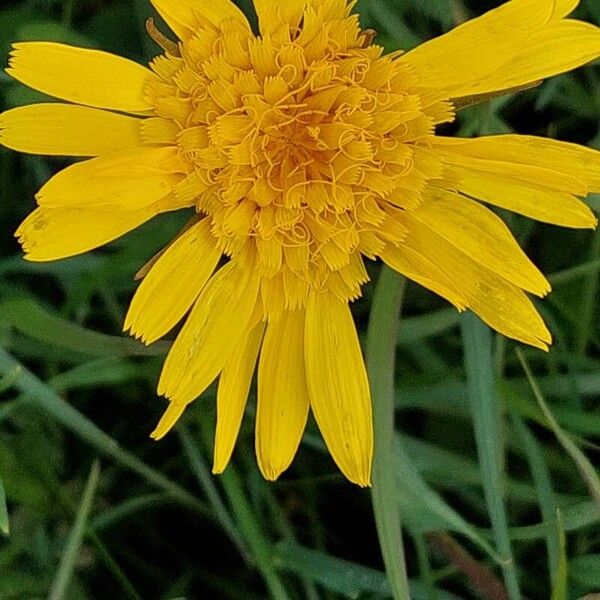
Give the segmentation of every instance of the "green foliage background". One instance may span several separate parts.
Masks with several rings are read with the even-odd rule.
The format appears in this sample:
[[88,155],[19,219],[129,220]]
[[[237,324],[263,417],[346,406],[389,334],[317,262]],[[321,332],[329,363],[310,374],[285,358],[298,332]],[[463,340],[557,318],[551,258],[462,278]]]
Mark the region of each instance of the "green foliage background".
[[[336,470],[311,422],[292,469],[274,485],[261,480],[253,454],[253,409],[250,405],[232,465],[223,477],[210,476],[214,399],[212,390],[194,404],[175,433],[159,444],[147,438],[165,404],[153,391],[168,342],[145,349],[119,332],[134,286],[132,275],[179,227],[186,216],[163,217],[103,250],[70,260],[36,265],[24,262],[11,233],[32,208],[34,191],[65,162],[0,151],[0,531],[0,599],[207,598],[373,599],[391,597],[380,552],[369,493],[347,483]],[[503,598],[505,584],[510,598],[569,599],[600,591],[600,488],[596,468],[600,430],[600,339],[597,316],[600,233],[564,231],[504,214],[524,246],[554,283],[554,293],[539,306],[556,339],[549,355],[494,336],[474,317],[462,316],[414,284],[406,285],[397,340],[395,452],[386,465],[398,479],[397,494],[386,499],[388,509],[401,511],[407,564],[414,598]],[[158,52],[144,32],[144,20],[153,13],[145,0],[4,0],[0,8],[0,61],[4,65],[11,41],[45,39],[97,47],[144,61]],[[514,131],[546,135],[600,147],[600,70],[590,66],[526,92],[464,110],[452,132],[464,136]],[[387,49],[408,48],[500,3],[496,0],[361,0],[358,5],[366,26],[375,28]],[[35,102],[39,96],[0,75],[0,108]],[[374,288],[372,283],[354,309],[361,334],[365,338]],[[600,25],[600,2],[583,0],[577,15]],[[239,3],[251,15],[250,0]],[[588,200],[600,209],[600,196]],[[374,281],[380,267],[371,264]]]

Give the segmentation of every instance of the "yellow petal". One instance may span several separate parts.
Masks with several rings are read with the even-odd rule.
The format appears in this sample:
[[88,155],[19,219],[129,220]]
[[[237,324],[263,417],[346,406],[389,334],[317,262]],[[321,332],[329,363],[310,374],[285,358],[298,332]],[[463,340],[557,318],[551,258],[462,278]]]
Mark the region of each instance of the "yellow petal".
[[[495,161],[505,172],[510,173],[514,166],[535,167],[573,178],[585,184],[590,192],[600,193],[600,151],[571,143],[533,136],[517,135],[499,135],[497,136],[487,136],[471,139],[450,138],[435,136],[432,141],[434,150],[442,155],[443,160],[466,166],[473,163],[472,159]],[[563,186],[562,190],[577,194],[579,190]],[[530,179],[521,172],[514,173],[521,178]],[[537,183],[545,183],[537,179]]]
[[451,278],[454,284],[466,298],[469,308],[479,315],[490,327],[507,336],[537,347],[546,350],[551,342],[551,335],[528,297],[518,288],[475,261],[447,241],[434,230],[415,219],[411,213],[406,212],[404,216],[405,223],[410,232],[404,244],[438,267]]
[[51,208],[83,207],[94,209],[138,210],[168,196],[181,177],[167,171],[169,163],[176,155],[175,148],[148,148],[143,149],[113,153],[69,166],[49,180],[42,188],[36,197],[40,206]]
[[214,381],[237,348],[244,336],[257,300],[259,281],[254,272],[241,270],[231,262],[213,276],[200,295],[191,313],[171,349],[164,365],[158,388],[158,393],[167,397],[177,404],[187,404],[197,397]]
[[94,249],[107,243],[136,228],[160,212],[153,206],[142,209],[122,212],[91,210],[80,208],[38,208],[28,216],[15,233],[26,253],[27,260],[38,262],[56,260],[76,255]]
[[456,194],[440,190],[430,192],[421,206],[411,214],[451,244],[466,254],[472,259],[519,287],[539,296],[545,296],[550,290],[550,285],[546,279],[524,253],[502,220],[493,213],[476,202]]
[[263,476],[268,480],[275,480],[291,463],[299,445],[306,424],[310,402],[307,387],[304,353],[305,310],[283,311],[278,319],[269,322],[261,352],[258,375],[258,400],[256,422],[256,451],[258,463]]
[[504,62],[510,59],[528,37],[545,25],[551,18],[553,11],[552,3],[547,0],[512,0],[478,18],[469,20],[447,33],[424,43],[400,58],[400,61],[409,63],[416,71],[423,86],[432,89],[456,90],[472,81],[487,75]]
[[140,133],[141,120],[126,116],[88,107],[55,103],[34,104],[13,109],[0,114],[0,144],[17,151],[35,154],[71,156],[95,156],[120,150],[135,148],[142,145]]
[[143,280],[135,294],[126,317],[124,328],[147,344],[151,344],[169,331],[184,316],[198,296],[216,267],[221,255],[210,232],[210,224],[207,218],[189,229],[171,245],[167,249],[157,261]]
[[167,408],[154,431],[151,433],[151,437],[156,440],[162,439],[172,428],[183,414],[188,404],[182,403],[169,402],[169,404]]
[[528,39],[526,45],[494,73],[489,75],[485,80],[474,83],[471,92],[479,93],[518,86],[534,82],[567,72],[592,61],[600,56],[600,29],[594,25],[573,20],[563,20],[552,23]]
[[441,296],[450,302],[460,311],[466,309],[467,301],[459,290],[455,288],[450,274],[444,273],[439,267],[405,244],[397,246],[388,245],[381,254],[381,259],[394,270]]
[[373,446],[372,414],[369,385],[355,326],[347,303],[325,293],[311,292],[307,303],[305,338],[305,353],[307,380],[312,410],[330,452],[338,466],[349,480],[361,486],[369,486]]
[[554,10],[552,18],[555,19],[559,19],[568,15],[573,12],[580,2],[580,0],[554,0]]
[[473,197],[541,221],[569,227],[582,228],[595,227],[596,218],[588,207],[575,196],[582,196],[600,189],[600,152],[573,144],[529,136],[504,135],[484,137],[472,140],[436,137],[431,148],[445,161],[453,188]]
[[215,26],[225,20],[234,19],[248,26],[247,21],[242,11],[231,0],[151,0],[156,10],[180,39],[185,40],[195,33],[201,23],[200,19],[204,18]]
[[544,189],[538,186],[505,176],[467,167],[452,166],[448,171],[453,178],[455,189],[463,193],[480,200],[543,222],[574,228],[589,228],[596,226],[596,218],[588,207],[573,195],[568,193]]
[[155,77],[148,69],[134,62],[109,53],[48,42],[25,42],[14,44],[9,60],[8,73],[17,80],[26,85],[54,97],[76,103],[95,107],[135,113],[148,111],[151,107],[145,97],[145,85]]
[[265,324],[261,322],[248,332],[239,349],[232,356],[226,364],[220,376],[217,398],[217,420],[215,436],[213,473],[218,474],[224,471],[231,457],[239,431],[249,390],[265,328]]
[[592,60],[600,55],[600,31],[591,25],[569,21],[559,21],[578,4],[572,0],[553,2],[546,0],[512,0],[476,19],[470,20],[448,33],[423,44],[400,59],[414,67],[421,85],[432,90],[440,90],[446,97],[455,98],[501,90],[533,82],[574,68]]

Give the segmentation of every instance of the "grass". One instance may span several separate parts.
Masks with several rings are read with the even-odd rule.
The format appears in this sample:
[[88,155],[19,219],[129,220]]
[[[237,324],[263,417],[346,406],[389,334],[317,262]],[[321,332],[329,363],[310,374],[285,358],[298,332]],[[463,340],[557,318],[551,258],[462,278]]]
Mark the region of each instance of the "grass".
[[373,509],[385,568],[393,596],[399,600],[409,599],[410,595],[405,563],[400,515],[398,508],[399,483],[396,478],[395,432],[394,374],[395,368],[396,340],[405,282],[403,278],[385,266],[380,274],[373,298],[367,333],[366,360],[371,386],[375,437],[372,482]]
[[[472,315],[462,316],[429,293],[370,264],[372,280],[353,309],[372,377],[378,444],[372,495],[345,482],[328,456],[314,423],[310,423],[292,469],[276,483],[264,482],[254,462],[254,402],[250,402],[231,467],[219,478],[209,473],[216,406],[213,389],[191,407],[177,431],[158,444],[147,438],[164,406],[154,390],[168,341],[146,348],[121,334],[122,317],[135,286],[131,275],[179,229],[186,216],[168,215],[112,244],[109,249],[51,264],[25,263],[11,233],[32,207],[35,190],[64,162],[24,156],[0,149],[0,548],[0,600],[44,597],[83,600],[107,597],[141,599],[211,598],[316,600],[406,598],[429,600],[520,598],[577,599],[600,588],[600,488],[597,469],[600,437],[600,349],[598,298],[600,238],[597,233],[563,231],[504,214],[520,242],[553,282],[554,292],[539,305],[556,339],[548,355],[497,337]],[[5,63],[10,41],[43,37],[101,48],[144,61],[156,50],[142,28],[150,9],[145,0],[11,0],[0,7],[0,60]],[[450,134],[471,135],[519,131],[599,146],[600,74],[598,68],[588,67],[512,97],[465,109]],[[388,49],[407,48],[498,2],[466,0],[361,0],[358,6],[366,26],[375,28]],[[0,73],[0,109],[31,101],[36,98]],[[600,24],[596,0],[583,0],[578,15]]]

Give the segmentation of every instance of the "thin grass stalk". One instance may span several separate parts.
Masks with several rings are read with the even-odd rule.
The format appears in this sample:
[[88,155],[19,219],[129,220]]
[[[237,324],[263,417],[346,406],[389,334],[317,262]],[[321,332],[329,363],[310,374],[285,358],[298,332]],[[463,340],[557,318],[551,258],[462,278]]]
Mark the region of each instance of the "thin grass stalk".
[[485,497],[497,549],[504,559],[503,568],[504,580],[510,600],[519,600],[521,596],[520,588],[510,541],[508,521],[504,499],[505,484],[503,426],[501,407],[495,392],[494,375],[494,364],[492,352],[492,338],[490,330],[478,317],[471,313],[466,313],[461,321],[464,344],[465,361],[468,383],[468,392]]
[[395,468],[395,433],[394,420],[395,412],[394,389],[395,354],[397,340],[399,312],[402,303],[405,279],[384,265],[379,278],[372,304],[367,335],[366,360],[370,380],[373,408],[374,438],[374,455],[372,479],[372,500],[380,546],[389,583],[395,600],[410,600],[410,595],[403,546],[397,483]]

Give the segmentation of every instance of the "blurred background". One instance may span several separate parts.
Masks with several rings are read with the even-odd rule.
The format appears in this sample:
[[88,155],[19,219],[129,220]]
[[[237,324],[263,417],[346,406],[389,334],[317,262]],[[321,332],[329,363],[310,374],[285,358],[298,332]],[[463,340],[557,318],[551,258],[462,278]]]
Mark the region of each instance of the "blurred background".
[[[145,348],[120,333],[124,315],[135,286],[132,275],[187,221],[187,214],[163,216],[101,251],[50,264],[27,264],[11,234],[32,209],[34,192],[66,162],[0,151],[0,599],[257,599],[269,597],[318,600],[389,598],[369,493],[346,482],[331,461],[312,421],[291,469],[274,485],[260,477],[254,460],[253,405],[251,401],[231,466],[221,478],[210,475],[215,406],[213,389],[191,407],[176,432],[159,444],[148,438],[165,405],[154,391],[168,341]],[[503,214],[527,252],[550,278],[555,290],[539,307],[556,339],[549,354],[522,347],[520,358],[515,343],[494,336],[474,318],[464,317],[413,283],[406,287],[398,339],[396,388],[398,448],[393,467],[400,481],[398,503],[404,519],[406,555],[414,598],[500,598],[512,597],[569,599],[600,591],[600,487],[595,466],[600,455],[600,340],[598,300],[600,233],[567,231]],[[160,51],[145,33],[144,22],[153,13],[147,0],[4,0],[0,5],[0,64],[5,64],[11,41],[50,40],[103,49],[145,62]],[[591,66],[547,82],[535,89],[464,110],[446,133],[464,136],[513,132],[544,135],[600,148],[600,68]],[[356,6],[365,25],[378,31],[377,41],[389,50],[407,49],[501,3],[497,0],[363,0]],[[0,110],[36,101],[42,97],[0,74]],[[373,289],[370,283],[353,308],[361,336],[365,335]],[[600,1],[582,0],[577,16],[600,25]],[[249,0],[238,4],[253,18]],[[600,210],[600,197],[589,197],[589,203]],[[370,264],[374,281],[380,267]]]

